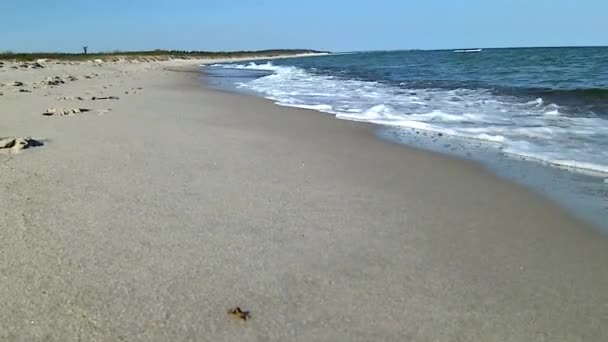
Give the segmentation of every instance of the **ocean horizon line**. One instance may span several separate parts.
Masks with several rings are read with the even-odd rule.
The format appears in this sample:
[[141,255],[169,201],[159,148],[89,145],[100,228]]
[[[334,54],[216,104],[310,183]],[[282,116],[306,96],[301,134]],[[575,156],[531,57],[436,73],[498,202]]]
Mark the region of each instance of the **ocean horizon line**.
[[473,49],[492,50],[522,49],[557,49],[580,48],[607,48],[608,45],[572,45],[554,46],[549,45],[545,46],[516,46],[508,47],[510,46],[500,47],[485,47],[481,46],[467,47],[441,48],[432,49],[418,48],[409,48],[387,49],[359,50],[341,51],[329,52],[333,54],[358,53],[367,53],[390,52],[402,52],[419,51],[423,52],[427,51],[431,52],[442,51],[465,50]]

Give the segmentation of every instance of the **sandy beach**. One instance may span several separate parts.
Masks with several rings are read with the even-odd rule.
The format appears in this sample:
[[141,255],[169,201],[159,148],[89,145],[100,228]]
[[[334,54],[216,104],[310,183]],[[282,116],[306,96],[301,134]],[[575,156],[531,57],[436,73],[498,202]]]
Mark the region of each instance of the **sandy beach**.
[[[0,341],[565,341],[608,341],[608,241],[544,198],[520,186],[499,179],[475,164],[376,140],[369,125],[339,120],[318,112],[277,106],[266,100],[205,89],[196,66],[206,60],[133,63],[41,63],[41,68],[4,62],[0,70],[0,137],[31,138],[43,145],[18,151],[10,146],[0,150]],[[236,305],[252,313],[246,322],[226,313]]]

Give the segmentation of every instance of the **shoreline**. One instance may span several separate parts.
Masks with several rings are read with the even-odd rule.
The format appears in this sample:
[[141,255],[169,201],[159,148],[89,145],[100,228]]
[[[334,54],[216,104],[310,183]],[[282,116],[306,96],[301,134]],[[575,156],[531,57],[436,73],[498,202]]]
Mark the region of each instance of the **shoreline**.
[[[602,238],[606,238],[608,232],[601,222],[602,217],[595,215],[592,219],[567,206],[566,201],[561,202],[549,194],[545,193],[533,184],[525,182],[510,174],[501,173],[496,166],[493,167],[481,160],[453,153],[449,153],[439,149],[425,148],[420,143],[416,144],[403,142],[398,139],[387,137],[395,127],[360,121],[354,121],[336,118],[335,115],[314,109],[292,106],[285,106],[278,104],[273,100],[257,94],[236,91],[202,84],[202,87],[210,91],[217,92],[231,96],[236,96],[261,100],[275,106],[289,110],[295,109],[299,111],[305,111],[300,115],[312,115],[326,117],[363,127],[369,131],[369,135],[388,145],[394,145],[409,151],[431,155],[435,157],[444,158],[449,162],[464,163],[476,169],[476,172],[488,173],[498,181],[509,184],[537,200],[548,202],[572,220],[578,223],[582,229],[598,235]],[[177,69],[169,69],[177,72],[206,73],[194,67],[187,67],[181,70]],[[588,176],[598,180],[604,177],[577,172],[573,175]],[[521,159],[515,159],[510,163],[532,163],[532,161]],[[559,168],[551,168],[555,172],[575,172]],[[534,162],[537,168],[550,167],[541,163]],[[508,164],[507,161],[500,164]]]
[[[232,340],[499,340],[604,340],[607,336],[608,241],[536,193],[501,179],[471,162],[378,140],[369,125],[341,120],[309,110],[277,106],[265,99],[202,88],[199,74],[167,71],[168,62],[135,65],[63,66],[43,72],[50,74],[72,73],[80,80],[49,89],[31,89],[32,93],[8,92],[0,100],[3,110],[2,135],[32,135],[46,138],[44,145],[10,157],[0,156],[0,212],[2,266],[6,284],[0,293],[0,339],[99,339],[158,340],[181,339]],[[73,106],[77,103],[94,111],[69,117],[45,117],[40,114],[47,106]],[[236,305],[252,311],[252,321],[238,323],[226,315],[226,310]],[[109,96],[120,93],[120,100],[56,100],[68,96]],[[20,71],[19,78],[28,86],[41,77],[34,71]],[[99,77],[84,79],[94,69]]]
[[[222,69],[203,68],[203,72],[208,72],[208,87],[232,93],[243,94],[266,99],[276,105],[291,108],[309,109],[342,120],[361,122],[367,122],[374,127],[374,133],[378,138],[408,147],[449,156],[478,164],[499,177],[529,189],[558,205],[564,210],[602,234],[608,234],[608,225],[605,221],[604,217],[608,208],[602,195],[607,174],[584,169],[569,168],[517,155],[506,154],[490,143],[485,145],[474,139],[460,137],[420,128],[405,128],[367,121],[363,121],[340,117],[340,112],[327,111],[316,106],[282,104],[268,95],[251,89],[246,90],[235,87],[233,83],[250,82],[249,78],[240,78],[231,74],[222,75]],[[556,187],[553,183],[560,183]]]

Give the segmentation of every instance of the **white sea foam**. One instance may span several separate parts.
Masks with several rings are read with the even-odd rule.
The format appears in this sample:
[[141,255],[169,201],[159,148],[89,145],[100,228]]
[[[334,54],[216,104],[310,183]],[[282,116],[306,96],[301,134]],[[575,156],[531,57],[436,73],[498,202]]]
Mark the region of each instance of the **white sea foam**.
[[409,89],[372,82],[347,79],[331,76],[314,74],[292,66],[277,66],[270,62],[259,64],[253,62],[246,64],[222,64],[211,67],[269,71],[273,74],[238,85],[262,94],[281,105],[311,109],[333,114],[340,119],[367,122],[384,125],[427,131],[486,142],[496,145],[503,153],[574,170],[608,173],[608,120],[595,117],[577,117],[564,115],[559,107],[540,98],[526,102],[514,97],[496,95],[487,90],[455,89]]
[[283,106],[300,108],[307,109],[315,110],[325,112],[330,112],[333,108],[329,105],[314,105],[294,104],[278,102],[277,103],[278,105],[282,105]]
[[291,67],[282,67],[273,65],[270,61],[263,64],[256,64],[255,62],[251,62],[247,64],[234,64],[230,65],[224,64],[216,64],[211,67],[218,67],[232,69],[255,70],[259,70],[276,71],[282,69],[296,69]]
[[484,51],[481,49],[462,49],[460,50],[455,50],[452,52],[459,53],[478,53]]
[[[605,165],[577,160],[573,159],[561,159],[566,155],[563,153],[548,151],[526,142],[517,142],[503,149],[504,153],[525,159],[543,163],[552,166],[574,171],[581,172],[591,175],[597,175],[599,176],[608,174],[608,165]],[[576,155],[576,151],[571,151],[571,155]]]

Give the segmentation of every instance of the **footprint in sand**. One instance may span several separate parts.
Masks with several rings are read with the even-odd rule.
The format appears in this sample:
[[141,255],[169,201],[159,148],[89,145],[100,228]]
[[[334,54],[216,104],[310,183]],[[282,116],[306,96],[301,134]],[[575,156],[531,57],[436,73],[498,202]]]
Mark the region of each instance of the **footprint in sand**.
[[137,94],[140,92],[137,92],[144,89],[142,87],[138,87],[136,88],[131,88],[130,90],[126,91],[125,90],[125,94]]
[[118,100],[121,98],[114,96],[98,97],[93,96],[91,99],[92,101],[101,100]]
[[86,79],[90,79],[99,77],[99,74],[93,73],[92,74],[84,75],[83,77]]
[[81,97],[71,96],[62,96],[55,98],[59,101],[68,101],[81,100],[79,101],[85,100],[85,99]]
[[48,108],[43,114],[43,115],[48,116],[69,116],[78,114],[91,111],[90,109],[82,108],[61,109],[55,108]]
[[48,77],[39,83],[39,85],[43,87],[43,88],[48,87],[52,88],[56,86],[58,86],[62,84],[65,84],[65,81],[62,80],[61,77],[57,76],[52,76]]
[[99,109],[101,110],[97,110],[97,112],[100,116],[101,115],[108,113],[112,111],[112,109]]
[[88,100],[92,101],[107,100],[119,100],[120,98],[116,96],[112,96],[98,97],[94,96],[90,98],[85,98],[78,96],[62,96],[57,98],[58,101],[73,101],[75,100],[84,101]]
[[66,116],[73,116],[82,113],[90,112],[94,111],[101,115],[111,111],[111,109],[103,109],[95,110],[84,108],[69,108],[65,109],[57,108],[49,108],[41,115],[48,116],[55,116],[59,117]]
[[0,137],[0,153],[18,153],[23,150],[31,147],[42,146],[43,144],[41,141],[33,139],[30,137],[26,137],[22,138],[18,137]]

